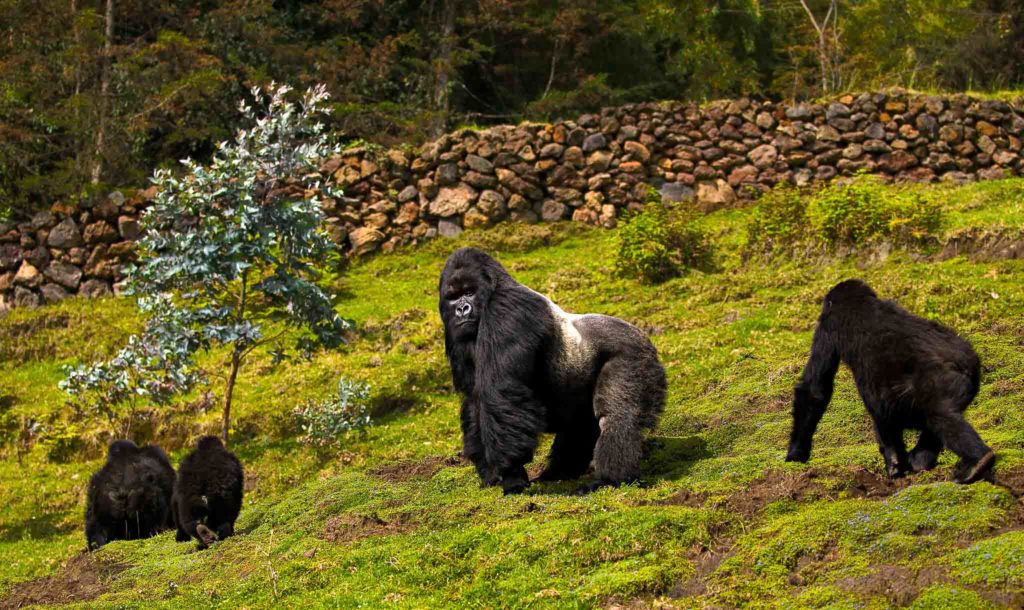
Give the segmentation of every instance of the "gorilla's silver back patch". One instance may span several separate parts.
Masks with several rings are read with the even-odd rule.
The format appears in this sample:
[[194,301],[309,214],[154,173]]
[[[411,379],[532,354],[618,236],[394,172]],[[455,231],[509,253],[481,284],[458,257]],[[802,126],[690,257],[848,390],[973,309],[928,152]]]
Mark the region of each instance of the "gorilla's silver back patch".
[[576,324],[580,320],[592,314],[574,314],[566,312],[547,297],[538,293],[536,293],[546,301],[559,329],[563,346],[562,352],[557,356],[558,368],[571,374],[584,372],[588,369],[593,358],[593,347],[583,336]]

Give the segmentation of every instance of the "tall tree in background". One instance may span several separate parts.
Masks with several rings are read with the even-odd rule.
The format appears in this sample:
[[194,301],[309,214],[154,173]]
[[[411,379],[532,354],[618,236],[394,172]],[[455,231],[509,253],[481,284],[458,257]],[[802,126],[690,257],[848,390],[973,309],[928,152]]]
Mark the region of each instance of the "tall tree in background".
[[460,124],[553,119],[620,103],[664,99],[701,100],[747,94],[803,98],[841,89],[863,89],[894,85],[951,90],[1013,88],[1024,79],[1024,0],[384,0],[0,0],[0,200],[28,213],[41,206],[95,195],[113,186],[140,186],[153,169],[186,157],[209,160],[218,142],[232,135],[240,119],[234,101],[271,79],[303,86],[323,81],[332,93],[330,128],[351,139],[361,138],[383,144],[418,143]]
[[431,98],[433,114],[429,135],[436,138],[443,134],[446,130],[450,112],[451,88],[451,80],[456,67],[453,63],[453,51],[456,43],[455,34],[456,20],[459,0],[439,0],[440,24],[437,36],[436,51],[432,60],[434,81]]
[[114,0],[106,0],[104,45],[102,57],[102,66],[100,80],[99,107],[99,115],[96,128],[95,155],[91,178],[92,184],[98,184],[102,172],[105,137],[105,129],[110,105],[109,96],[110,75],[111,71],[114,21]]
[[808,0],[799,0],[816,35],[815,43],[821,77],[821,94],[827,94],[838,89],[841,85],[840,62],[839,26],[839,9],[838,0],[828,0],[823,17],[818,18],[808,4]]

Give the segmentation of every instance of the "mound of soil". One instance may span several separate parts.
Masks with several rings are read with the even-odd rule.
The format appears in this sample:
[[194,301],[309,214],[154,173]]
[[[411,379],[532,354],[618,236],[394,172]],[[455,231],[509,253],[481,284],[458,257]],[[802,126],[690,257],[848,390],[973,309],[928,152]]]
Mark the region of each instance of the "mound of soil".
[[930,566],[916,572],[906,566],[892,565],[880,565],[870,574],[842,579],[837,584],[839,588],[852,592],[864,597],[884,597],[897,606],[905,606],[914,601],[922,591],[934,584],[952,582],[942,566]]
[[461,465],[461,459],[456,456],[443,457],[439,456],[433,456],[419,460],[412,460],[385,464],[369,469],[368,473],[389,482],[404,482],[416,479],[428,479],[444,468]]
[[373,536],[384,535],[391,535],[408,532],[414,530],[416,526],[408,516],[403,514],[398,516],[390,521],[386,521],[378,515],[341,515],[330,518],[327,522],[321,536],[325,541],[336,543],[349,543]]
[[8,596],[0,601],[0,610],[6,610],[38,605],[53,605],[86,602],[96,598],[109,590],[108,582],[125,569],[124,565],[106,562],[97,558],[91,553],[84,552],[68,560],[58,574],[28,581],[15,585]]

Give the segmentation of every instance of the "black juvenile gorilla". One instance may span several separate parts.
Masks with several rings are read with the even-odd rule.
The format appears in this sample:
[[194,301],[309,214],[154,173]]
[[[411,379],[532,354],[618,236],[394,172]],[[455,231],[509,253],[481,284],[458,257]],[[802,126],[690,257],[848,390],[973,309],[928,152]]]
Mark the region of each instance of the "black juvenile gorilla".
[[234,454],[225,449],[220,439],[214,436],[204,436],[197,441],[196,448],[185,457],[179,467],[173,498],[174,521],[177,528],[176,541],[183,542],[195,536],[201,548],[205,548],[215,541],[232,535],[234,523],[238,516],[242,505],[244,475],[242,465]]
[[[847,280],[837,285],[826,295],[801,383],[794,388],[793,415],[794,422],[786,461],[807,462],[814,432],[832,396],[834,378],[841,360],[850,367],[860,394],[874,422],[875,434],[890,477],[899,477],[910,470],[919,471],[933,469],[943,445],[961,457],[953,478],[960,483],[971,483],[987,475],[996,457],[961,415],[979,390],[980,361],[970,344],[943,325],[914,316],[891,301],[880,300],[868,285],[858,280]],[[917,445],[908,456],[903,440],[904,429],[921,430]]]
[[445,345],[455,388],[464,396],[461,412],[465,456],[474,463],[484,486],[501,484],[505,494],[521,492],[530,483],[524,465],[532,460],[540,432],[554,432],[555,436],[548,466],[537,480],[566,480],[583,476],[593,459],[596,481],[585,490],[636,480],[640,474],[642,430],[654,428],[665,402],[666,378],[654,347],[642,331],[621,320],[598,314],[576,315],[564,312],[547,298],[516,282],[496,260],[480,250],[465,247],[451,254],[441,275],[439,309],[445,328]]
[[94,550],[113,540],[131,540],[149,537],[171,526],[170,505],[175,473],[166,455],[159,447],[150,445],[141,448],[129,440],[117,440],[109,445],[107,463],[91,477],[87,493],[87,503],[85,519],[85,532],[89,548]]

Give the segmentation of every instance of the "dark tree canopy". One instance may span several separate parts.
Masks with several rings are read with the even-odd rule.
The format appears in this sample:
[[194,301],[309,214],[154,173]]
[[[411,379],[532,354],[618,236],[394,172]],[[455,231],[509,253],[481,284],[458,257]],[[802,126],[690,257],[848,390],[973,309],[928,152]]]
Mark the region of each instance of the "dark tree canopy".
[[[324,81],[335,105],[331,127],[346,135],[387,144],[422,140],[457,125],[566,117],[605,105],[670,98],[699,100],[747,94],[781,97],[822,95],[816,29],[799,2],[787,0],[435,0],[269,1],[217,0],[158,2],[147,0],[16,0],[0,3],[0,92],[0,205],[31,209],[112,185],[138,187],[153,170],[189,156],[204,161],[240,124],[235,101],[252,88],[274,79],[301,88]],[[827,48],[833,86],[846,90],[898,85],[921,88],[993,90],[1017,87],[1024,76],[1024,7],[1019,0],[924,0],[913,4],[874,0],[841,0],[835,26],[839,41]],[[806,0],[811,13],[823,18],[831,0]]]

